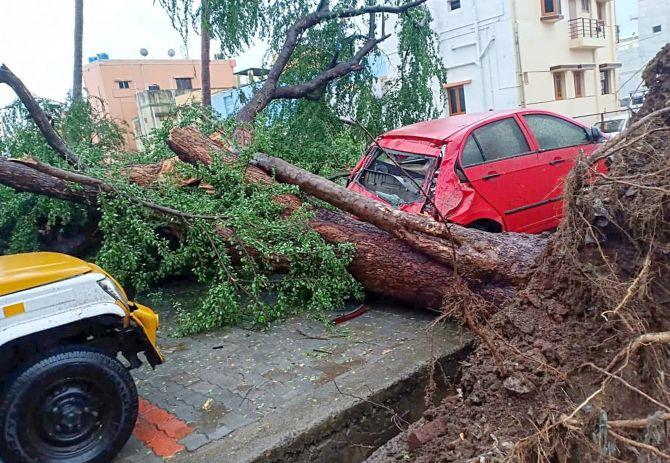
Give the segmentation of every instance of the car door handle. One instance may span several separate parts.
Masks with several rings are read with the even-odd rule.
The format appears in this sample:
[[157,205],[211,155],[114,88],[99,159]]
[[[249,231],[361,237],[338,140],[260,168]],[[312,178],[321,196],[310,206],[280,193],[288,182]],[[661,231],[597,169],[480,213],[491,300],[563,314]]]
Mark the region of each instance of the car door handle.
[[564,159],[559,158],[555,158],[555,159],[549,162],[549,165],[557,165],[566,162],[566,160]]
[[486,175],[482,177],[482,180],[490,180],[498,177],[501,175],[497,172],[493,171],[494,172],[490,172]]

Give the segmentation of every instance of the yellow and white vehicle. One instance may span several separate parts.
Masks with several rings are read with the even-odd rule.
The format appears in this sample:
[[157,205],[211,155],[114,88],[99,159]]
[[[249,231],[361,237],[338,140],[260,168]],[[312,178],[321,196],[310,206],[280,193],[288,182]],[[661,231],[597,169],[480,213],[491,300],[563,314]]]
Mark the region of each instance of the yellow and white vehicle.
[[158,317],[151,309],[128,300],[125,292],[112,277],[96,265],[65,255],[54,253],[31,253],[0,256],[0,461],[7,463],[29,462],[52,463],[66,462],[71,463],[110,462],[123,446],[131,434],[137,418],[138,407],[137,390],[128,369],[142,366],[137,354],[141,352],[152,367],[164,362],[156,344]]

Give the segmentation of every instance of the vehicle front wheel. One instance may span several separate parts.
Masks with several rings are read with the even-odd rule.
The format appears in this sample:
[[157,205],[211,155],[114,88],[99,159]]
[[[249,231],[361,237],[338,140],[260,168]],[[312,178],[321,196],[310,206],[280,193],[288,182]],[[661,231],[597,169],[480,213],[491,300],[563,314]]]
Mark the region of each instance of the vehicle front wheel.
[[137,418],[138,408],[137,391],[131,375],[119,361],[101,352],[79,347],[48,354],[20,371],[6,387],[0,403],[0,461],[7,463],[37,462],[44,463],[95,463],[110,462],[130,437]]

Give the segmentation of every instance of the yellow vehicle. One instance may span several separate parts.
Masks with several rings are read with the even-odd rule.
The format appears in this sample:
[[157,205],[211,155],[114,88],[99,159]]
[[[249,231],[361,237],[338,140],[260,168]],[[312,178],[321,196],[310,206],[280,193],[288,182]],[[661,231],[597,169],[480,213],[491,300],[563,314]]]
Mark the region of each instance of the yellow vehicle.
[[137,391],[129,370],[142,366],[138,354],[142,353],[152,368],[164,362],[155,342],[159,317],[150,309],[127,299],[125,292],[112,277],[96,265],[65,255],[54,253],[31,253],[0,256],[0,461],[7,463],[29,462],[52,463],[94,463],[111,461],[131,435],[138,413]]

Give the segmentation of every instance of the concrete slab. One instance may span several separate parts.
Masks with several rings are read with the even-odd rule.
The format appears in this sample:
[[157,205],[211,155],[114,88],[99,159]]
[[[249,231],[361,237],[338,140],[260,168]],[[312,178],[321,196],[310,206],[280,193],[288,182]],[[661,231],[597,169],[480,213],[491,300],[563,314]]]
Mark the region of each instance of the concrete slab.
[[[135,372],[139,392],[143,399],[188,425],[193,431],[177,443],[184,448],[169,461],[188,462],[345,461],[331,457],[341,451],[349,452],[347,459],[352,462],[351,449],[357,449],[361,461],[376,447],[391,439],[399,430],[393,425],[416,420],[422,411],[415,403],[423,398],[422,385],[434,357],[454,366],[468,341],[449,325],[434,329],[430,339],[425,330],[433,318],[433,314],[377,303],[367,314],[328,331],[321,322],[296,317],[262,332],[234,328],[190,338],[160,338],[160,344],[166,355],[166,363],[153,372],[145,368]],[[134,439],[116,461],[134,461],[143,453]]]

